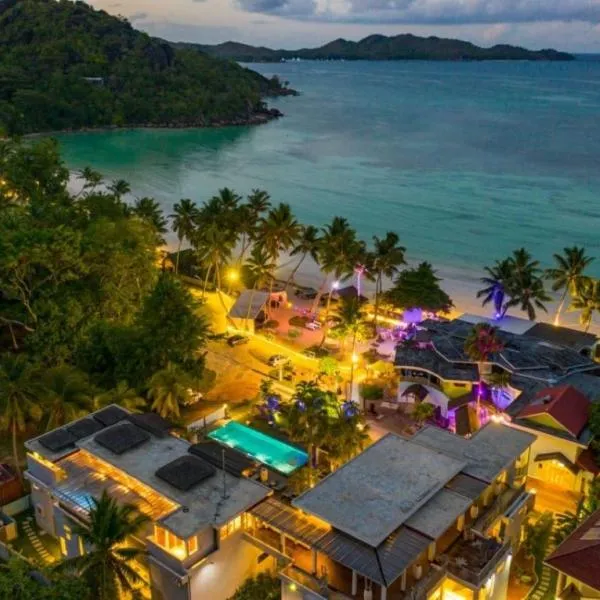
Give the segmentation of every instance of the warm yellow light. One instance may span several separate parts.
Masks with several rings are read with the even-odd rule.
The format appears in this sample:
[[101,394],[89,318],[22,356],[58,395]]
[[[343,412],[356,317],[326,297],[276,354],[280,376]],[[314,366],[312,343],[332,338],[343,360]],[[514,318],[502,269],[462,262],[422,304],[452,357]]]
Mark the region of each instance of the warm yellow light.
[[290,591],[295,592],[297,589],[297,587],[295,583],[290,583],[289,586]]
[[359,358],[358,354],[354,353],[353,353],[352,357],[352,361],[354,364],[358,363],[359,359]]
[[227,279],[231,282],[237,282],[239,279],[239,273],[238,271],[234,269],[230,269],[227,274]]
[[533,495],[537,494],[537,489],[535,488],[531,488],[529,491],[529,493]]

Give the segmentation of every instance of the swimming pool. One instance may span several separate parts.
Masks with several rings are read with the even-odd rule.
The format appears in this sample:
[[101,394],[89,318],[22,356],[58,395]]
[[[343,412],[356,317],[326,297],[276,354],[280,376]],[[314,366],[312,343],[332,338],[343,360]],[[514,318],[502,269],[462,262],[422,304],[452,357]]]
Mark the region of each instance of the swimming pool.
[[258,461],[286,475],[290,474],[307,463],[308,459],[307,453],[288,444],[237,422],[232,421],[208,434],[210,438],[237,450]]

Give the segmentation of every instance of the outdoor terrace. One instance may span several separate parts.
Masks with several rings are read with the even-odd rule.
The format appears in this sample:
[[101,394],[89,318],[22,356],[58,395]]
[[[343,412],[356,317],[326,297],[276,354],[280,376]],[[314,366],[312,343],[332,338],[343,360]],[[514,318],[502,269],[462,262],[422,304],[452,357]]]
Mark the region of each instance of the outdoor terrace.
[[452,575],[476,589],[480,588],[487,580],[501,561],[507,557],[510,551],[510,544],[502,544],[493,539],[476,536],[472,539],[457,541],[442,559],[445,563],[448,570]]

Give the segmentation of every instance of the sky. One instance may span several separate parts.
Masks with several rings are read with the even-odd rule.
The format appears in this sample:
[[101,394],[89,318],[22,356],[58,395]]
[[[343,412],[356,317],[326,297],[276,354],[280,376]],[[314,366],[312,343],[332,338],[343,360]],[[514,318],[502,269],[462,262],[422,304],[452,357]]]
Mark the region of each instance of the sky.
[[418,35],[460,38],[487,46],[499,43],[509,43],[535,49],[551,47],[572,52],[600,52],[600,0],[165,0],[89,0],[94,7],[127,17],[137,28],[168,40],[213,44],[230,40],[277,48],[295,49],[303,47],[314,47],[340,37],[355,41],[374,33],[393,35],[409,32]]

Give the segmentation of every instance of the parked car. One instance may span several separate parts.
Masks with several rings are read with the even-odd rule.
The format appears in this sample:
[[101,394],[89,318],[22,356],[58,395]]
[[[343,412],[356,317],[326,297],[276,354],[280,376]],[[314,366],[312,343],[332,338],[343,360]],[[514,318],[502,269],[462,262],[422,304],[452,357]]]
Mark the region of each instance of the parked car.
[[318,291],[313,289],[301,289],[297,291],[296,296],[301,299],[314,299],[318,296]]
[[314,331],[321,329],[322,325],[319,321],[315,320],[306,323],[304,327],[309,330]]
[[241,335],[235,335],[230,337],[227,341],[230,346],[236,346],[248,343],[249,341],[249,337]]
[[279,367],[288,363],[289,359],[283,355],[272,355],[268,360],[268,365],[272,367]]
[[313,359],[317,358],[317,355],[315,351],[308,349],[306,349],[301,353],[308,358],[312,358]]

